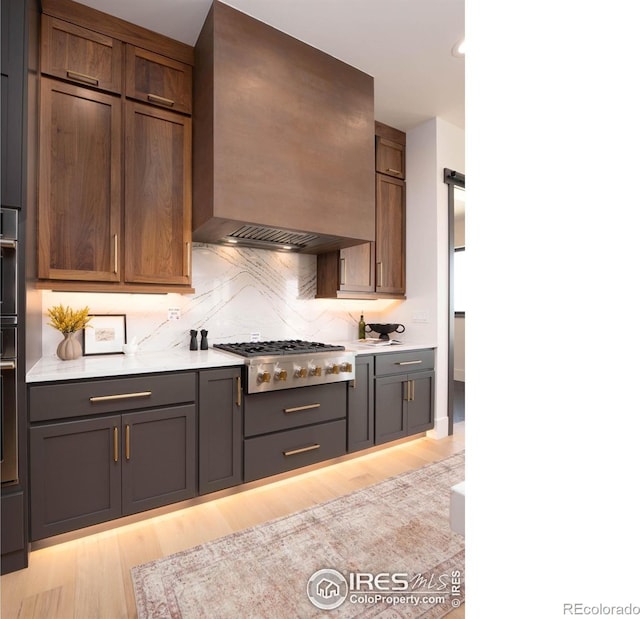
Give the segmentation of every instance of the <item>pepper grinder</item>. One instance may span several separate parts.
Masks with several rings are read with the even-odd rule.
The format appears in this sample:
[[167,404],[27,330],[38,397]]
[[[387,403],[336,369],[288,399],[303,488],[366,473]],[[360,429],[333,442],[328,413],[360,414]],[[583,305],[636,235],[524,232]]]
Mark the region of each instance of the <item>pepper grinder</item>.
[[191,335],[190,344],[190,350],[198,350],[197,336],[198,332],[197,330],[190,330],[190,337]]
[[208,332],[207,330],[201,330],[201,340],[200,349],[203,350],[207,350],[209,347],[207,338]]

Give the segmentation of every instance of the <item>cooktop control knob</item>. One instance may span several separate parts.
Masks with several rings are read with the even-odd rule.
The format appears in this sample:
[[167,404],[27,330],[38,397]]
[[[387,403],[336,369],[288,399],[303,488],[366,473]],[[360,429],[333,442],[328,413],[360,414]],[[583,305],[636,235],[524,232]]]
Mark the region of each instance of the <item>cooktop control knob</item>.
[[317,376],[321,376],[322,372],[322,369],[318,366],[311,365],[309,368],[309,375],[310,377]]
[[260,384],[270,382],[271,378],[271,374],[270,373],[265,371],[266,372],[259,372],[257,376],[257,382]]
[[283,369],[276,369],[274,373],[274,381],[286,381],[287,379],[287,371]]
[[338,374],[340,370],[340,369],[338,365],[339,364],[331,363],[327,365],[326,372],[328,374]]
[[294,377],[297,378],[306,378],[308,373],[308,372],[307,368],[296,367],[294,371]]
[[340,371],[343,372],[349,373],[352,372],[352,364],[348,362],[343,362],[340,367]]

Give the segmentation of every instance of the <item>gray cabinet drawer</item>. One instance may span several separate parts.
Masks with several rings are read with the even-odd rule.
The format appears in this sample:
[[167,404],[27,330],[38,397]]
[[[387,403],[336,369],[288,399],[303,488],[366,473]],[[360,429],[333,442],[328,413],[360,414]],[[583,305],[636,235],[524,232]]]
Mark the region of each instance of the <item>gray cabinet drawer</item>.
[[141,375],[133,377],[102,380],[89,380],[73,383],[61,383],[31,386],[29,390],[30,422],[36,422],[123,411],[191,402],[195,402],[196,386],[196,375],[192,372],[187,373],[166,373],[159,375]]
[[420,349],[422,350],[376,354],[375,359],[375,372],[376,376],[380,375],[403,374],[414,371],[429,370],[434,368],[434,349]]
[[244,481],[248,482],[340,456],[346,454],[346,420],[339,420],[248,439],[244,440]]
[[244,429],[245,437],[268,433],[346,417],[347,411],[347,382],[313,386],[245,396]]

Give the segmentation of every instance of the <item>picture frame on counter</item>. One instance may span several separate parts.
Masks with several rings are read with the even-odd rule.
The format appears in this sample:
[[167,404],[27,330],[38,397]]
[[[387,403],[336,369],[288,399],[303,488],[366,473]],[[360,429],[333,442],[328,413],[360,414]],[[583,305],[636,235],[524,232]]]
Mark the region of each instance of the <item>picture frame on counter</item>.
[[126,314],[90,314],[91,319],[87,328],[83,329],[83,356],[113,354],[124,354],[124,344],[126,344]]

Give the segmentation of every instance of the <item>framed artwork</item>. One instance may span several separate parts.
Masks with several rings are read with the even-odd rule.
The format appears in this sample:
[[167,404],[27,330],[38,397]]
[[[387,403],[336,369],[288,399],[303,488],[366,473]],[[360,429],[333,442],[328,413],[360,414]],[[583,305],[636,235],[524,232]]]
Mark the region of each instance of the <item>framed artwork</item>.
[[87,328],[83,329],[83,355],[123,354],[123,347],[126,342],[126,315],[122,314],[91,314],[91,320]]

